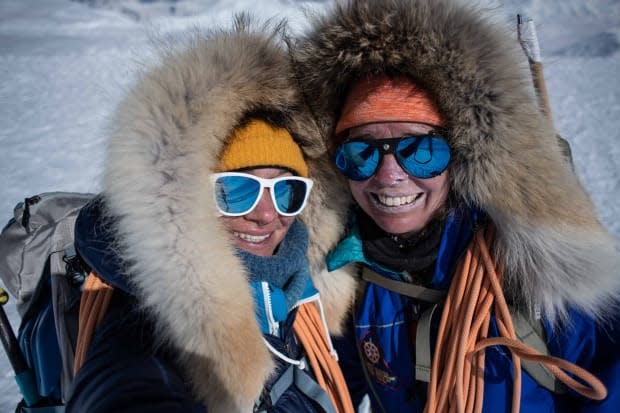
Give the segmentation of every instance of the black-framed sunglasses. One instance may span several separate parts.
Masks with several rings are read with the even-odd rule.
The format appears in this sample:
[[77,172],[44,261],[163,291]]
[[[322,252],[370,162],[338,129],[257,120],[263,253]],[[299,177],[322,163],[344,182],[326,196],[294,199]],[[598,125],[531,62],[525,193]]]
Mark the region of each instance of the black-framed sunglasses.
[[447,168],[451,158],[451,153],[449,145],[443,136],[437,132],[432,132],[422,135],[410,135],[396,138],[378,139],[371,139],[355,138],[347,140],[338,146],[335,153],[335,163],[338,170],[350,179],[359,181],[369,179],[377,170],[385,154],[394,154],[399,165],[410,175],[417,178],[426,179],[440,175]]

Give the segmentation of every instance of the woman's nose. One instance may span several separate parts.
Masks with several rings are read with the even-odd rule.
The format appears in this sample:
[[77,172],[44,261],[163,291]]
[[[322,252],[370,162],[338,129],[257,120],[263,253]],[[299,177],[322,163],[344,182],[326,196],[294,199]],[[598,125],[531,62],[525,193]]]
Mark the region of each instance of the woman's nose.
[[398,162],[393,154],[385,154],[374,176],[375,180],[387,185],[390,185],[394,183],[408,179],[408,175],[402,168]]
[[276,211],[270,196],[269,189],[265,189],[263,192],[259,201],[255,208],[248,214],[246,215],[246,219],[254,221],[262,225],[268,224],[274,220],[278,217],[278,212]]

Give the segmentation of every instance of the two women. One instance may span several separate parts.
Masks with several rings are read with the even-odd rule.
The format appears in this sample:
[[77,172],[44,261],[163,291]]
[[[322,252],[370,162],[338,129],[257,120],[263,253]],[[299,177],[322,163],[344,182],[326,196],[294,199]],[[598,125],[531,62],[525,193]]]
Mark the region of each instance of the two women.
[[[293,52],[298,85],[290,74],[289,59],[266,39],[256,39],[242,31],[232,36],[215,36],[164,65],[145,78],[119,111],[119,122],[110,145],[105,192],[108,213],[94,211],[95,225],[77,226],[83,254],[96,273],[116,287],[110,311],[95,334],[86,361],[77,376],[70,407],[99,406],[106,399],[115,407],[138,405],[150,411],[198,408],[213,411],[245,411],[265,408],[273,393],[271,354],[277,353],[301,364],[295,349],[285,354],[290,308],[296,308],[302,279],[296,271],[285,281],[261,278],[270,271],[252,272],[254,260],[283,250],[296,225],[285,218],[276,186],[288,173],[303,177],[303,171],[289,164],[267,160],[234,167],[219,166],[229,138],[254,127],[284,129],[299,143],[314,187],[302,217],[309,233],[308,262],[314,285],[320,290],[328,323],[335,334],[355,299],[348,335],[340,341],[340,357],[355,404],[368,392],[375,411],[445,411],[464,408],[493,412],[525,410],[568,411],[613,411],[618,403],[617,313],[611,313],[618,298],[617,253],[610,238],[595,218],[590,200],[567,165],[527,86],[512,39],[480,16],[480,11],[446,1],[348,1],[317,21]],[[545,351],[556,359],[545,358],[552,371],[558,364],[585,381],[585,385],[545,378],[520,360]],[[256,303],[280,289],[284,324],[266,322],[269,346],[264,343]],[[227,202],[228,178],[252,181],[251,202]],[[277,400],[275,409],[298,411],[296,406],[321,404],[294,390]],[[266,227],[223,214],[275,215],[280,216]],[[520,346],[522,330],[541,341],[543,346]],[[301,87],[316,119],[306,113],[295,88]],[[108,222],[115,230],[111,243],[99,244]],[[267,292],[251,288],[254,282],[271,284]],[[324,272],[323,255],[333,249],[327,260],[332,273]],[[217,211],[211,184],[220,189]],[[292,371],[279,365],[276,376]],[[309,375],[319,382],[317,368]]]

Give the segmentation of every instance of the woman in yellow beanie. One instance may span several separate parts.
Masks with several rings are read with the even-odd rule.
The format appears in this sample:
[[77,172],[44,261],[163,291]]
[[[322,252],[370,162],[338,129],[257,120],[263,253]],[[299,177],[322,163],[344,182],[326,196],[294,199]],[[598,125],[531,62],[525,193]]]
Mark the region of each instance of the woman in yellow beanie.
[[311,229],[328,226],[334,215],[322,213],[320,206],[331,193],[320,187],[309,196],[313,185],[309,172],[324,169],[316,158],[324,150],[295,89],[288,58],[279,45],[277,33],[264,29],[254,32],[242,18],[231,32],[218,32],[194,38],[184,50],[168,52],[160,65],[145,75],[120,106],[109,142],[103,194],[81,211],[76,224],[76,249],[91,269],[82,298],[74,380],[66,412],[352,412],[351,402],[326,328],[339,324],[325,318],[323,308],[340,307],[337,297],[320,297],[309,274],[324,269],[322,246],[329,235]]
[[[374,412],[616,412],[620,403],[620,299],[619,254],[610,235],[596,217],[593,204],[562,155],[555,136],[531,92],[529,73],[523,67],[517,41],[499,23],[500,19],[461,0],[343,0],[311,22],[309,32],[297,43],[294,59],[300,83],[331,153],[332,165],[347,181],[315,179],[315,186],[330,185],[350,195],[349,218],[333,224],[343,235],[327,259],[329,268],[341,272],[322,279],[326,286],[342,277],[347,267],[357,279],[356,286],[340,293],[342,301],[355,301],[346,338],[336,343],[354,403],[368,394]],[[336,209],[340,205],[328,204],[326,209]]]
[[[287,130],[270,124],[263,120],[254,118],[241,127],[236,128],[226,144],[217,169],[219,173],[212,175],[216,196],[217,205],[224,225],[233,236],[233,242],[236,247],[257,256],[271,256],[285,238],[297,215],[305,207],[312,184],[308,178],[308,168],[299,147]],[[289,300],[294,302],[302,291],[293,292]],[[302,239],[294,243],[301,247],[307,243]],[[303,289],[305,281],[296,287]]]

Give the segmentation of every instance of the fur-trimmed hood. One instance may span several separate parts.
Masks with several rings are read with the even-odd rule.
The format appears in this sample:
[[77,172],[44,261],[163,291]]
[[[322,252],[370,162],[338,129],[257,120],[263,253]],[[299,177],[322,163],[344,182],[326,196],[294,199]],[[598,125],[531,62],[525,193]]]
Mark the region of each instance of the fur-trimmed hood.
[[529,306],[540,306],[546,315],[552,319],[565,314],[569,305],[603,317],[620,297],[619,255],[613,240],[597,220],[594,205],[563,158],[554,133],[537,106],[525,60],[514,36],[481,10],[449,0],[361,0],[339,2],[327,14],[315,16],[311,30],[297,42],[294,53],[296,71],[307,102],[311,105],[328,146],[347,91],[355,78],[381,73],[405,75],[426,86],[437,101],[440,110],[447,120],[453,159],[450,168],[451,189],[468,204],[485,211],[498,228],[496,253],[505,263],[505,291],[515,302]]
[[[117,223],[116,240],[119,253],[127,269],[127,279],[155,321],[158,336],[175,349],[198,398],[207,404],[210,412],[250,411],[274,365],[262,338],[255,316],[254,305],[244,269],[218,219],[209,178],[225,140],[248,112],[263,110],[281,114],[286,127],[300,145],[309,165],[311,177],[322,175],[301,218],[308,228],[310,245],[308,254],[312,274],[325,273],[324,258],[327,246],[333,245],[342,234],[335,231],[335,224],[345,219],[332,211],[322,211],[322,205],[335,198],[333,186],[324,184],[338,178],[323,163],[324,146],[309,115],[300,108],[300,99],[291,74],[290,58],[282,46],[278,27],[253,27],[247,17],[241,17],[230,32],[191,33],[181,47],[166,47],[156,68],[144,73],[119,107],[113,122],[104,173],[104,191],[110,213]],[[350,302],[327,295],[322,298],[326,309],[333,314],[344,312]],[[353,282],[344,274],[332,291],[352,288]],[[327,320],[333,326],[340,324],[337,316]]]

